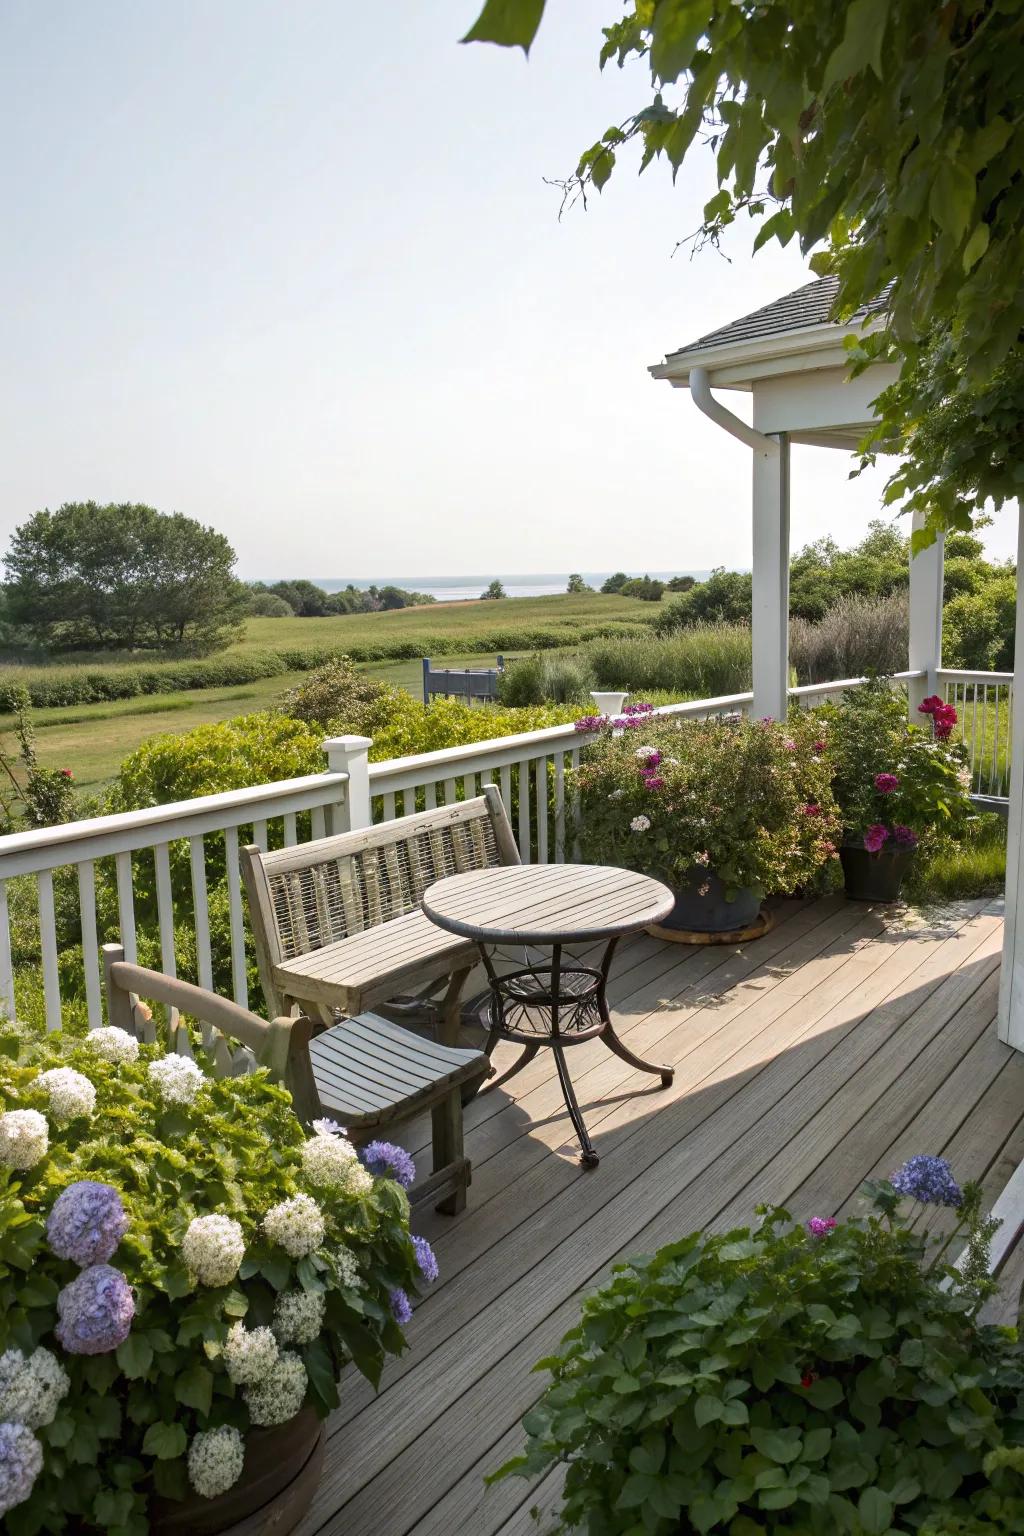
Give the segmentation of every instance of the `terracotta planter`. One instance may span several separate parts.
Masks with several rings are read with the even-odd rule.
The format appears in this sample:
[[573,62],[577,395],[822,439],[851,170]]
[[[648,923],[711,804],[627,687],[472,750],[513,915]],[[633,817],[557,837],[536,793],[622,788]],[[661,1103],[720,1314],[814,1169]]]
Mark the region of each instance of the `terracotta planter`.
[[287,1423],[272,1428],[252,1430],[247,1434],[244,1469],[238,1482],[229,1492],[209,1500],[193,1494],[181,1501],[154,1499],[150,1512],[152,1536],[285,1536],[294,1530],[311,1505],[321,1474],[325,1441],[324,1425],[308,1406]]
[[884,846],[878,853],[871,854],[861,846],[853,845],[840,847],[840,860],[844,871],[846,895],[852,899],[883,903],[899,901],[903,882],[912,864],[916,850],[912,848]]
[[[706,877],[685,887],[675,889],[676,902],[672,911],[661,922],[660,927],[695,932],[732,932],[748,928],[756,921],[760,908],[760,899],[748,889],[738,891],[732,901],[726,900],[724,887],[717,875],[709,872]],[[707,886],[708,890],[701,895],[701,886]]]

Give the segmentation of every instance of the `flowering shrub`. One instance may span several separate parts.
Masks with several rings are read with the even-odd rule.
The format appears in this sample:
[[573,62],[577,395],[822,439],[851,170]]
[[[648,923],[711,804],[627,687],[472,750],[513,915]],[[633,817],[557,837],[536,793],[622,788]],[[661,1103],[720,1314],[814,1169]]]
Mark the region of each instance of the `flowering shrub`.
[[144,1536],[151,1498],[214,1497],[238,1481],[250,1427],[283,1424],[308,1403],[322,1416],[337,1404],[340,1368],[350,1359],[375,1382],[387,1353],[400,1351],[412,1296],[438,1272],[429,1244],[408,1235],[408,1198],[390,1170],[402,1168],[395,1149],[379,1144],[380,1177],[370,1172],[339,1128],[326,1121],[308,1139],[291,1110],[289,1096],[263,1073],[224,1079],[114,1029],[46,1034],[4,1024],[0,1028],[0,1409],[0,1520],[9,1536],[100,1529],[121,1536]]
[[676,889],[705,881],[710,873],[718,874],[730,898],[741,888],[759,893],[789,891],[808,880],[835,852],[838,824],[826,766],[815,746],[816,730],[803,716],[787,724],[737,719],[683,720],[653,715],[636,705],[618,721],[583,727],[590,738],[575,777],[582,799],[581,847],[585,861],[612,864],[652,874]]
[[560,1462],[567,1468],[559,1529],[595,1536],[663,1536],[697,1532],[728,1536],[790,1531],[810,1536],[998,1536],[1024,1530],[1024,1358],[1006,1330],[980,1326],[974,1316],[986,1286],[978,1280],[992,1226],[981,1218],[977,1188],[958,1189],[963,1225],[971,1235],[968,1261],[960,1272],[949,1269],[903,1221],[900,1188],[921,1199],[949,1198],[956,1187],[943,1160],[925,1158],[866,1190],[873,1203],[867,1215],[840,1222],[826,1217],[795,1225],[783,1211],[767,1212],[760,1227],[711,1236],[694,1233],[648,1257],[617,1266],[610,1283],[584,1302],[581,1321],[546,1365],[552,1382],[526,1418],[527,1450],[498,1473],[539,1476]]
[[882,678],[845,692],[840,705],[824,705],[814,713],[827,744],[827,756],[834,772],[833,787],[843,820],[845,841],[877,854],[884,848],[912,848],[960,830],[970,807],[970,777],[964,746],[949,739],[957,711],[936,698],[924,703],[936,708],[923,711],[934,720],[934,733],[908,723],[905,697]]

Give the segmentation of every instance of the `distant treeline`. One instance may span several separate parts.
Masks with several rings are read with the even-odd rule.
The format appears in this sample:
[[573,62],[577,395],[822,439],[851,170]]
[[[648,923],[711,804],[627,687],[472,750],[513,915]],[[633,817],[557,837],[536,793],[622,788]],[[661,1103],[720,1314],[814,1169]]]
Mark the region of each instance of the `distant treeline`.
[[333,615],[393,610],[433,603],[436,599],[431,594],[408,591],[394,585],[372,586],[362,589],[350,584],[337,592],[327,592],[308,579],[278,581],[274,583],[254,582],[248,584],[251,600],[249,610],[254,616],[271,617],[321,617]]

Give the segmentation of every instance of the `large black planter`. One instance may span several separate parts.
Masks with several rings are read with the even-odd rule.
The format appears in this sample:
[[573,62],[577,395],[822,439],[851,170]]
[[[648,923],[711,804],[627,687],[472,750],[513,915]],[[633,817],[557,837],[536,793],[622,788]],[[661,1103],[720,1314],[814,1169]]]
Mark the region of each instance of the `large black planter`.
[[[749,889],[739,890],[731,902],[725,898],[725,888],[717,875],[709,872],[705,877],[683,888],[675,888],[675,906],[659,926],[683,931],[718,933],[739,931],[750,927],[758,917],[761,900]],[[706,894],[701,894],[701,886],[708,886]]]
[[844,873],[846,895],[852,899],[883,903],[899,901],[903,882],[913,861],[915,851],[913,847],[884,847],[877,853],[870,853],[862,847],[854,845],[840,847],[840,858]]

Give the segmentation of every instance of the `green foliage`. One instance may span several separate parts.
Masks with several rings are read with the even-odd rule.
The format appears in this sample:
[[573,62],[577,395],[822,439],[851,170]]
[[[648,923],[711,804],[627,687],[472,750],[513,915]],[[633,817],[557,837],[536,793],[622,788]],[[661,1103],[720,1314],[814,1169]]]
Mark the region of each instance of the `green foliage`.
[[[524,1420],[526,1451],[499,1471],[536,1478],[560,1464],[567,1470],[557,1531],[598,1536],[670,1536],[677,1532],[730,1536],[789,1531],[806,1536],[908,1536],[922,1529],[939,1536],[1012,1536],[1024,1522],[1024,1372],[1019,1345],[1004,1330],[979,1326],[972,1318],[979,1294],[927,1252],[925,1242],[896,1219],[900,1197],[888,1183],[870,1188],[876,1208],[817,1237],[779,1211],[766,1213],[760,1227],[707,1236],[693,1233],[651,1255],[615,1266],[610,1283],[584,1301],[581,1321],[542,1365],[551,1380]],[[977,1190],[966,1189],[970,1228],[982,1246],[990,1227],[979,1215]]]
[[980,580],[975,590],[959,592],[946,603],[943,614],[943,662],[948,666],[973,670],[1013,671],[1016,612],[1016,574],[1010,570],[989,580]]
[[678,698],[724,696],[749,690],[751,675],[751,633],[745,625],[703,624],[656,638],[626,637],[593,642],[582,653],[591,667],[599,688],[624,688],[647,695],[652,690],[666,691]]
[[39,763],[27,691],[21,690],[17,700],[15,734],[18,745],[17,758],[0,746],[0,832],[9,833],[18,830],[51,826],[72,821],[75,811],[75,799],[72,770],[68,768],[57,770],[45,768]]
[[717,874],[730,901],[738,890],[750,889],[759,895],[786,891],[808,882],[834,854],[839,825],[831,792],[829,767],[814,749],[814,722],[800,717],[786,724],[739,719],[679,720],[654,717],[617,737],[605,730],[586,747],[573,781],[581,796],[580,844],[584,862],[616,865],[651,874],[677,889]]
[[629,579],[626,573],[619,571],[608,577],[602,585],[600,590],[602,594],[608,595],[621,593],[624,586]]
[[666,607],[655,619],[655,632],[665,635],[694,626],[750,623],[752,576],[746,572],[730,572],[718,566],[705,581],[695,584]]
[[594,590],[588,586],[581,575],[577,573],[574,573],[569,575],[566,591],[569,594],[583,594]]
[[918,905],[1001,895],[1005,887],[1007,826],[1005,819],[996,813],[968,818],[959,836],[937,836],[914,863],[904,884],[907,899]]
[[105,811],[116,813],[300,776],[323,771],[322,731],[304,721],[270,713],[260,713],[198,727],[189,732],[153,737],[123,761],[118,778],[110,790]]
[[[220,1079],[207,1074],[192,1104],[165,1105],[147,1071],[163,1048],[143,1045],[138,1062],[114,1064],[99,1057],[80,1032],[68,1026],[52,1035],[6,1025],[0,1038],[0,1093],[4,1108],[35,1109],[49,1115],[49,1152],[26,1173],[0,1169],[0,1349],[46,1347],[58,1356],[72,1383],[51,1424],[40,1430],[45,1464],[29,1500],[8,1513],[3,1528],[13,1536],[98,1528],[129,1536],[145,1536],[147,1504],[155,1491],[177,1498],[187,1489],[184,1455],[195,1432],[225,1423],[247,1432],[251,1418],[242,1393],[226,1372],[224,1347],[231,1325],[268,1326],[279,1291],[321,1292],[326,1299],[325,1322],[313,1343],[295,1346],[308,1372],[307,1401],[322,1418],[338,1403],[335,1381],[349,1359],[374,1382],[386,1356],[405,1346],[388,1304],[391,1288],[416,1289],[417,1266],[408,1233],[408,1201],[397,1184],[377,1178],[366,1192],[337,1188],[327,1197],[310,1186],[300,1157],[304,1136],[285,1092],[263,1073]],[[132,1285],[136,1307],[130,1334],[114,1353],[67,1354],[54,1336],[58,1291],[75,1277],[76,1267],[49,1250],[44,1223],[60,1191],[79,1179],[100,1180],[118,1190],[130,1223],[110,1261]],[[215,1213],[234,1219],[242,1229],[246,1252],[235,1280],[209,1287],[190,1275],[182,1257],[182,1240],[192,1218]],[[260,1221],[273,1205],[302,1191],[318,1199],[326,1227],[324,1242],[305,1258],[294,1259],[264,1236]],[[97,1096],[95,1111],[60,1128],[55,1122],[38,1072],[57,1066],[70,1066],[92,1080]],[[338,1262],[343,1249],[354,1255],[357,1287]]]
[[[756,223],[755,250],[772,238],[785,246],[796,236],[804,253],[826,240],[811,266],[838,276],[836,313],[846,318],[872,302],[888,311],[888,331],[865,349],[870,357],[894,355],[904,364],[900,382],[882,396],[879,440],[907,455],[888,490],[927,510],[932,527],[966,526],[987,493],[999,502],[1018,493],[1024,474],[1022,430],[1024,291],[1019,255],[1024,225],[1024,202],[1015,194],[1024,145],[1017,63],[1024,40],[1024,14],[1015,0],[835,0],[659,0],[633,5],[605,30],[600,63],[639,57],[650,70],[650,87],[638,109],[584,152],[565,190],[570,197],[606,185],[625,142],[640,140],[643,168],[663,157],[675,176],[695,142],[714,155],[719,191],[706,203],[699,239],[713,241],[744,212]],[[542,16],[539,0],[490,0],[471,37],[528,47]]]
[[[905,694],[882,679],[877,679],[844,693],[840,703],[823,705],[811,715],[827,744],[827,757],[833,773],[833,789],[848,840],[859,843],[869,825],[907,825],[923,843],[960,834],[970,809],[970,776],[964,747],[960,742],[933,740],[931,730],[908,724]],[[879,774],[896,776],[899,785],[889,793],[880,792],[874,781]]]
[[286,618],[294,616],[294,611],[286,600],[272,592],[262,590],[254,592],[248,606],[248,612],[255,616],[269,618]]
[[386,721],[399,691],[358,671],[348,656],[337,656],[312,672],[299,686],[282,695],[279,706],[281,714],[300,720],[325,730],[341,724],[348,733],[371,735]]
[[[165,662],[157,665],[107,668],[69,666],[34,669],[16,668],[0,676],[0,711],[15,712],[22,691],[26,691],[34,708],[49,708],[204,688],[247,683],[303,667],[272,652],[247,651],[214,657]],[[318,660],[309,660],[309,667],[318,664]],[[287,656],[293,659],[296,653],[288,651]]]
[[556,652],[523,657],[507,664],[498,681],[498,697],[501,704],[510,707],[537,705],[547,702],[585,705],[589,691],[595,686],[594,670],[586,653],[573,654]]
[[792,618],[789,627],[789,661],[801,685],[873,674],[892,674],[906,669],[908,664],[909,615],[906,591],[895,591],[883,597],[854,594],[836,599],[820,621],[813,623],[801,618]]
[[49,649],[101,648],[210,650],[225,646],[236,633],[246,606],[245,590],[233,574],[235,555],[225,536],[181,514],[164,515],[144,505],[99,505],[91,501],[40,512],[15,530],[5,562],[8,579],[5,594],[7,618]]
[[507,594],[500,580],[496,579],[491,581],[489,585],[481,595],[481,600],[495,600],[507,598]]
[[380,760],[442,750],[449,747],[542,729],[574,720],[579,712],[577,707],[545,704],[532,707],[506,708],[499,705],[471,705],[457,698],[435,698],[427,708],[402,690],[396,690],[388,720],[376,734],[370,753],[371,760]]
[[659,580],[652,578],[647,574],[642,577],[632,578],[625,581],[620,589],[622,595],[633,597],[649,602],[660,602],[665,590],[665,584]]

